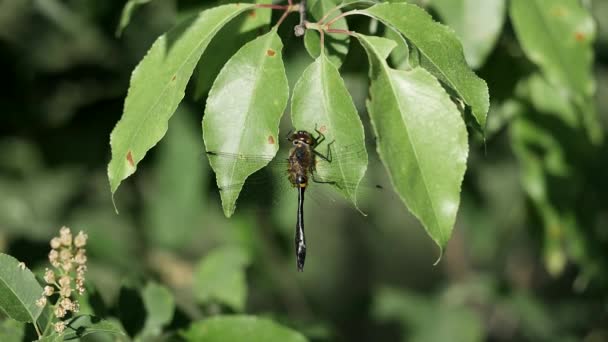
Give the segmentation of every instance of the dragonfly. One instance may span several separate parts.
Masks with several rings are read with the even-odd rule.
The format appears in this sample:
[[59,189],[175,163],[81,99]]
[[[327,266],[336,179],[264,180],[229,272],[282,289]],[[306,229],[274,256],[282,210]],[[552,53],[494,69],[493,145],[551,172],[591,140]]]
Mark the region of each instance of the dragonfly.
[[[334,141],[327,144],[327,151],[322,153],[316,149],[326,140],[325,134],[315,128],[316,135],[304,130],[292,131],[287,135],[287,139],[291,145],[287,156],[284,160],[274,161],[275,167],[281,167],[292,188],[297,190],[298,196],[297,215],[294,240],[297,270],[303,272],[306,256],[306,242],[304,224],[304,205],[305,193],[311,182],[321,184],[329,184],[346,193],[354,193],[359,184],[347,183],[337,175],[325,172],[320,173],[318,167],[322,163],[331,163],[334,159],[332,146]],[[225,164],[247,163],[258,164],[262,161],[270,162],[275,156],[237,154],[218,151],[206,151],[212,165]],[[342,163],[363,158],[367,161],[367,152],[363,143],[355,144],[358,148],[344,148],[340,150],[339,158]],[[242,182],[234,185],[220,186],[220,192],[240,191],[243,186]]]

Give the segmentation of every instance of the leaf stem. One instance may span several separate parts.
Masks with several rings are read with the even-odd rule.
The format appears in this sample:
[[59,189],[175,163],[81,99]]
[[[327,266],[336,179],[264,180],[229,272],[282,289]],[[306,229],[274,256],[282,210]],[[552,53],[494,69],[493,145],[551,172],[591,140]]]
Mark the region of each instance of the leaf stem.
[[291,0],[289,0],[289,4],[286,6],[281,6],[280,10],[281,9],[285,10],[283,14],[280,18],[275,25],[275,28],[278,28],[289,14],[293,12],[300,11],[300,4],[293,5]]
[[322,24],[330,15],[338,10],[342,9],[342,8],[356,4],[363,3],[367,4],[372,5],[376,4],[376,2],[367,0],[358,0],[360,1],[355,1],[344,3],[340,5],[333,8],[324,15],[317,23]]
[[33,323],[39,340],[42,336],[40,329],[38,326],[37,322],[35,321]]
[[289,5],[283,5],[265,4],[256,4],[255,7],[258,8],[267,8],[279,10],[287,10],[289,7]]
[[356,9],[346,12],[345,12],[337,16],[325,24],[326,28],[329,29],[331,28],[331,24],[332,25],[337,21],[345,17],[352,15],[358,14],[359,12],[360,11]]
[[329,29],[329,28],[324,31],[328,33],[341,34],[345,34],[350,36],[354,36],[354,32],[352,31],[341,29]]
[[299,37],[304,35],[305,31],[305,26],[307,21],[306,16],[306,0],[301,0],[299,4],[299,7],[300,21],[298,25],[294,27],[295,35]]

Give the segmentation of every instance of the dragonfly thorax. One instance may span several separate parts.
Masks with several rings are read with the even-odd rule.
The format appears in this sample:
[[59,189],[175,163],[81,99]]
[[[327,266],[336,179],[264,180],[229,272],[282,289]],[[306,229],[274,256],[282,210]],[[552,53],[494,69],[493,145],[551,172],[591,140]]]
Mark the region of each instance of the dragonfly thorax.
[[310,145],[303,143],[298,146],[291,149],[288,160],[289,164],[288,169],[289,180],[293,186],[302,188],[307,186],[308,174],[314,171],[314,158],[315,156]]

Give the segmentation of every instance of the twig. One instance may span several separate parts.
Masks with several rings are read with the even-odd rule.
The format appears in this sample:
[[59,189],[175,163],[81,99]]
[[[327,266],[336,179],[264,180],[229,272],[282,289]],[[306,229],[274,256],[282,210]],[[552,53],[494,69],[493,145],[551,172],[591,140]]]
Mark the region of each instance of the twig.
[[258,8],[267,8],[279,10],[287,10],[289,7],[289,5],[283,5],[265,4],[256,4],[255,7]]
[[299,37],[304,35],[306,26],[305,26],[307,21],[306,18],[306,0],[301,0],[299,4],[299,8],[300,20],[299,24],[294,27],[294,30],[295,36]]
[[324,31],[328,33],[341,34],[345,34],[350,36],[354,36],[354,32],[352,31],[341,29],[327,29]]

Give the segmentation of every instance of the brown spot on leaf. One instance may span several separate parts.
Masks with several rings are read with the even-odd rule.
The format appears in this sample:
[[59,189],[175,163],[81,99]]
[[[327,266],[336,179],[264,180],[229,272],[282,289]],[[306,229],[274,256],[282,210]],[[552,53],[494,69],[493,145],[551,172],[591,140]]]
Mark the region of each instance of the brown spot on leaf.
[[584,33],[580,32],[576,32],[575,35],[575,39],[580,42],[581,42],[585,41],[586,37],[586,35]]
[[266,53],[268,56],[272,57],[276,55],[276,52],[272,49],[268,49]]
[[271,145],[275,144],[275,140],[273,136],[271,135],[269,136],[268,137],[268,144],[272,144]]
[[249,14],[249,15],[251,18],[255,18],[257,15],[257,14],[255,10],[253,12],[252,10]]
[[133,159],[132,152],[129,150],[126,157],[127,160],[131,166],[131,167],[135,167],[135,164]]
[[325,125],[321,125],[323,126],[319,127],[319,130],[321,133],[325,133],[327,131],[327,127]]
[[172,81],[175,81],[176,80],[176,76],[175,74],[172,78]]

